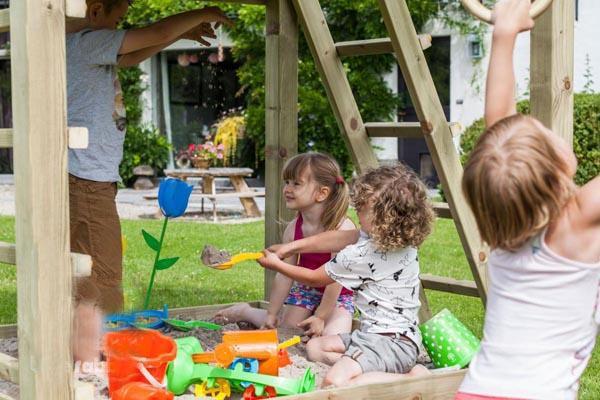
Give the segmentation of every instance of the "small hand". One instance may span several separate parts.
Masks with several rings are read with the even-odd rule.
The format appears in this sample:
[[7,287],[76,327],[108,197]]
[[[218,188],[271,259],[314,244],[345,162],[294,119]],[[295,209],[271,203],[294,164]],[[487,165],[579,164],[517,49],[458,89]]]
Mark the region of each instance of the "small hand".
[[321,336],[324,329],[325,321],[318,317],[313,315],[298,324],[298,327],[305,328],[305,335],[311,337],[317,337]]
[[193,40],[198,42],[203,45],[210,46],[210,43],[204,39],[205,37],[209,38],[213,38],[213,39],[217,37],[210,23],[204,22],[194,28],[183,34],[180,38],[185,39]]
[[492,21],[494,25],[494,31],[498,33],[515,34],[532,29],[534,25],[534,21],[529,14],[531,7],[531,0],[500,0],[495,6],[492,15]]
[[203,18],[205,22],[211,23],[215,22],[215,29],[219,27],[219,26],[223,24],[232,27],[234,24],[232,20],[228,18],[226,14],[219,8],[214,6],[212,7],[206,7],[202,9]]
[[274,244],[267,249],[271,252],[275,253],[278,258],[283,260],[290,257],[294,254],[289,243],[284,243],[286,244]]
[[268,250],[264,250],[264,256],[256,261],[263,267],[267,269],[274,270],[276,270],[276,265],[281,262],[280,258],[274,253],[273,253]]
[[276,315],[268,314],[267,313],[267,317],[260,329],[273,329],[277,328],[278,324],[278,319]]

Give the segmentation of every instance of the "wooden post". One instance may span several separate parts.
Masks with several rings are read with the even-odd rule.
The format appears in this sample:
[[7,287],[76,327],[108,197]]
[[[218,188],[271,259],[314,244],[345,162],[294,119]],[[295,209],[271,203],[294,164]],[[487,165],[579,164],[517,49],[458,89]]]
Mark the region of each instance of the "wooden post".
[[13,106],[16,198],[16,244],[18,317],[20,397],[24,399],[67,400],[73,398],[73,366],[71,350],[72,306],[72,273],[70,264],[69,213],[67,166],[66,84],[65,38],[65,0],[19,0],[11,2],[11,11],[12,102]]
[[574,103],[573,90],[574,48],[574,0],[554,0],[548,10],[538,18],[531,34],[531,66],[530,70],[531,100],[531,113],[546,126],[564,139],[571,145],[573,141],[573,107]]
[[[266,133],[265,166],[266,205],[265,214],[265,242],[267,246],[281,241],[285,224],[293,218],[293,214],[286,209],[282,194],[281,177],[283,166],[286,160],[297,153],[298,133],[298,31],[297,18],[290,0],[268,0],[266,10],[266,71],[265,88],[266,116],[265,127]],[[268,298],[274,273],[265,271],[265,298]]]

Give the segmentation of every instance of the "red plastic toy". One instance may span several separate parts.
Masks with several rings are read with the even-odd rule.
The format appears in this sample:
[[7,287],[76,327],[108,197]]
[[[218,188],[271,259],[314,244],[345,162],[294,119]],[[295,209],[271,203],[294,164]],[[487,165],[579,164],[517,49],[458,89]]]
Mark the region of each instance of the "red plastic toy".
[[262,396],[257,396],[255,393],[255,389],[254,385],[250,385],[243,393],[243,395],[242,399],[245,400],[258,400],[262,399],[273,398],[277,396],[276,391],[273,387],[269,386],[265,387],[264,395]]
[[152,385],[140,382],[130,382],[112,394],[112,400],[173,400],[175,395],[164,389],[153,387]]

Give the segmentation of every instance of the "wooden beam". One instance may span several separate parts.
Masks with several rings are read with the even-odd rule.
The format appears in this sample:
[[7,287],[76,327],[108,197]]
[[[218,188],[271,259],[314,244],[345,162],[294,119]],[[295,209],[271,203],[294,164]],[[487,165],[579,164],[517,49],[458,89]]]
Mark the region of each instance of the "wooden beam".
[[434,211],[439,218],[446,218],[453,219],[450,208],[448,204],[443,202],[434,202],[432,204]]
[[479,297],[479,291],[474,281],[458,280],[452,278],[437,276],[426,274],[422,274],[420,277],[423,287],[427,289],[475,297]]
[[231,3],[235,3],[251,5],[262,5],[264,6],[268,4],[268,0],[215,0],[218,2]]
[[[89,136],[88,129],[84,127],[68,127],[68,147],[74,149],[84,149],[88,147],[89,140]],[[0,129],[0,148],[13,148],[13,129]]]
[[461,370],[434,374],[424,377],[406,378],[384,383],[377,383],[366,385],[319,390],[307,394],[292,396],[286,396],[286,400],[342,400],[346,399],[359,400],[370,400],[374,399],[383,400],[449,400],[453,399],[465,375],[467,370]]
[[[369,139],[342,63],[338,55],[323,12],[318,0],[293,0],[294,6],[298,14],[316,65],[326,90],[327,95],[342,134],[355,166],[359,172],[372,167],[377,167],[378,163],[376,156]],[[416,42],[416,33],[414,35]]]
[[[372,39],[351,41],[347,41],[335,43],[336,51],[340,57],[353,56],[380,55],[378,54],[390,54],[394,52],[390,38],[378,38],[376,39]],[[418,36],[422,49],[425,50],[431,46],[432,38],[430,34],[420,34]]]
[[4,10],[0,10],[0,33],[4,32],[8,32],[10,29],[10,10],[8,9],[2,9]]
[[423,138],[423,134],[421,126],[418,122],[367,122],[365,125],[369,137],[383,137],[406,138]]
[[19,369],[20,397],[26,399],[71,400],[74,395],[71,344],[72,318],[72,268],[70,264],[69,210],[67,160],[67,148],[65,26],[65,0],[21,0],[11,2],[10,19],[20,22],[11,26],[12,93],[14,136],[14,159],[16,216],[15,220],[17,276],[17,315],[19,327]]
[[64,0],[65,4],[65,16],[71,18],[85,18],[87,9],[86,0]]
[[548,10],[537,19],[531,34],[531,56],[530,79],[531,101],[531,114],[538,119],[547,127],[567,141],[572,147],[573,137],[573,108],[574,104],[573,87],[574,51],[574,12],[575,2],[571,0],[554,0]]
[[0,380],[2,380],[18,384],[19,382],[19,364],[18,359],[9,355],[0,352]]
[[[281,242],[286,221],[293,220],[293,213],[286,208],[281,188],[283,166],[288,159],[298,153],[298,40],[299,32],[296,14],[290,0],[268,0],[266,11],[266,77],[265,90],[266,114],[265,162],[266,166],[265,187],[267,195],[265,202],[265,242],[267,246]],[[275,272],[265,270],[264,298],[268,300]]]
[[411,99],[424,132],[424,136],[432,157],[433,162],[452,212],[459,235],[482,300],[485,304],[486,298],[486,272],[487,248],[480,237],[474,217],[465,200],[461,188],[461,182],[463,170],[454,144],[451,130],[447,121],[422,50],[416,36],[416,32],[405,0],[378,0],[386,27],[390,35],[397,59],[408,88]]
[[[70,260],[72,267],[74,277],[84,277],[91,276],[92,260],[91,255],[82,254],[74,252],[70,254]],[[16,265],[16,245],[14,244],[4,242],[0,242],[0,263],[3,263],[12,265]]]

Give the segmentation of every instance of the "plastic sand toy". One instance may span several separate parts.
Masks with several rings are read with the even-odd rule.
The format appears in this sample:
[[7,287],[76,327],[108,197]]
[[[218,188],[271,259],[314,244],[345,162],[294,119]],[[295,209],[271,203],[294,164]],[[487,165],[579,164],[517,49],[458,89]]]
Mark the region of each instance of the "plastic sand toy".
[[449,310],[444,309],[428,321],[420,326],[424,344],[434,364],[438,368],[443,368],[455,366],[463,368],[469,364],[479,347],[479,341],[468,328],[463,325]]
[[164,323],[178,330],[183,331],[190,331],[196,328],[201,328],[209,330],[214,330],[214,331],[222,329],[220,325],[204,321],[195,320],[191,321],[186,321],[175,319],[163,319]]
[[209,397],[218,400],[225,400],[231,396],[231,387],[228,381],[224,379],[217,379],[212,381],[212,386],[209,387],[208,381],[203,382],[200,384],[195,385],[194,395],[199,398],[204,398]]
[[174,395],[166,390],[161,388],[157,388],[149,384],[140,382],[132,382],[123,386],[112,395],[111,399],[114,400],[174,400]]
[[211,246],[205,246],[201,255],[201,259],[204,265],[214,269],[223,270],[230,269],[236,264],[247,261],[257,260],[265,255],[261,252],[246,252],[231,256],[227,252],[218,250]]
[[278,395],[288,395],[304,393],[314,390],[315,384],[315,376],[311,370],[307,369],[303,377],[295,379],[278,377],[269,375],[246,372],[244,363],[238,363],[234,369],[226,369],[203,363],[195,363],[192,358],[192,354],[197,354],[202,351],[199,341],[194,336],[176,340],[178,349],[176,359],[167,367],[167,386],[169,390],[177,395],[184,393],[191,384],[207,382],[207,388],[211,388],[215,379],[226,379],[230,384],[232,388],[240,387],[243,381],[254,385],[256,396],[263,396],[267,386],[272,386]]
[[112,314],[106,316],[104,320],[104,327],[105,331],[117,331],[125,329],[138,328],[157,329],[163,326],[163,320],[168,318],[168,308],[165,303],[163,310],[147,310],[128,313]]
[[164,378],[168,363],[176,358],[177,346],[174,340],[153,330],[125,330],[118,332],[108,332],[104,338],[104,349],[107,359],[106,365],[107,369],[109,392],[111,396],[122,387],[131,382],[150,383],[159,387]]

